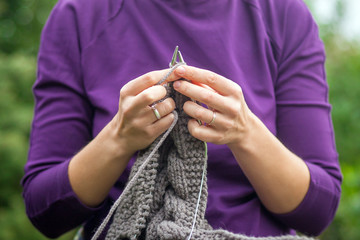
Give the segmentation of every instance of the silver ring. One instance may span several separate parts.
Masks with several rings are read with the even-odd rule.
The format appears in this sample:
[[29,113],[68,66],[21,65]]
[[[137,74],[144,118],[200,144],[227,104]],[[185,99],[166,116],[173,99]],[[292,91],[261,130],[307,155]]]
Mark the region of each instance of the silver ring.
[[157,119],[160,120],[161,118],[161,116],[159,112],[156,108],[155,105],[157,104],[149,106],[151,107]]
[[216,113],[214,110],[213,113],[212,119],[207,125],[209,126],[215,122],[216,117]]

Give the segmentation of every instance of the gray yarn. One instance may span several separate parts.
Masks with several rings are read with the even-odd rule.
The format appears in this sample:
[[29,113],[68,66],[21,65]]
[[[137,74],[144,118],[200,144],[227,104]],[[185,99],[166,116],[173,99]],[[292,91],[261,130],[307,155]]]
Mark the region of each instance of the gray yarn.
[[[191,230],[202,177],[204,180],[199,203],[197,216],[195,220],[195,228],[192,234],[192,239],[200,239],[263,240],[304,240],[312,238],[289,235],[277,237],[251,237],[240,234],[235,234],[225,230],[213,230],[206,220],[205,215],[207,200],[207,187],[206,173],[203,177],[203,169],[207,163],[204,142],[192,137],[188,131],[187,125],[189,118],[182,109],[183,104],[190,99],[168,87],[168,93],[176,102],[177,113],[174,111],[175,119],[168,131],[158,138],[146,149],[139,152],[137,159],[133,166],[129,177],[130,181],[124,191],[112,207],[108,215],[92,238],[96,240],[115,211],[114,217],[106,236],[106,240],[131,239],[160,239],[183,240],[188,238]],[[160,82],[163,82],[180,64],[176,64]]]

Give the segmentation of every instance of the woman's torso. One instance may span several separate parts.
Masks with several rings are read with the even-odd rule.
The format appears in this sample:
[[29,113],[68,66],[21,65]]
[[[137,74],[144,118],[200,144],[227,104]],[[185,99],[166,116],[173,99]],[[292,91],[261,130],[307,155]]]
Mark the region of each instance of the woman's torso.
[[[115,114],[118,108],[119,92],[122,86],[132,79],[147,72],[167,67],[174,49],[178,45],[188,65],[209,69],[234,81],[242,87],[248,106],[264,123],[276,135],[276,105],[274,93],[274,83],[277,73],[276,52],[264,19],[263,11],[256,5],[257,1],[241,1],[225,0],[221,1],[179,0],[168,1],[164,0],[141,1],[137,0],[125,0],[116,5],[118,9],[112,10],[113,16],[102,16],[107,18],[103,25],[93,27],[91,31],[83,28],[84,37],[92,40],[82,46],[82,68],[84,85],[88,98],[94,109],[92,135],[96,136]],[[260,236],[285,234],[292,231],[276,220],[261,204],[253,188],[241,170],[229,149],[225,146],[209,145],[208,174],[208,202],[206,218],[214,228],[222,228],[237,233]],[[132,162],[110,193],[113,200],[120,194],[128,176]],[[86,229],[90,229],[100,221],[96,218],[87,224]],[[97,20],[93,18],[94,26]]]

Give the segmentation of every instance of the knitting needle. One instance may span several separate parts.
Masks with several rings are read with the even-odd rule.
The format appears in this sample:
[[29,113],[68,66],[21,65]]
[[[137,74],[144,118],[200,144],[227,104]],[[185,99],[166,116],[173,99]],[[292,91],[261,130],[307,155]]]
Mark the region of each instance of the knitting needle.
[[185,62],[180,51],[178,51],[179,56],[179,60],[181,63],[185,63]]
[[[174,56],[176,60],[177,56],[178,53],[179,56],[179,62],[182,63],[186,64],[186,62],[185,62],[183,57],[181,53],[178,49],[178,46],[176,46],[173,56],[171,63],[171,64],[174,63],[175,65]],[[201,120],[197,119],[198,124],[201,125],[202,125],[202,124]],[[195,99],[190,99],[195,103],[197,103]]]
[[178,46],[176,46],[174,52],[170,63],[169,64],[170,69],[172,67],[176,64],[177,60],[178,48]]

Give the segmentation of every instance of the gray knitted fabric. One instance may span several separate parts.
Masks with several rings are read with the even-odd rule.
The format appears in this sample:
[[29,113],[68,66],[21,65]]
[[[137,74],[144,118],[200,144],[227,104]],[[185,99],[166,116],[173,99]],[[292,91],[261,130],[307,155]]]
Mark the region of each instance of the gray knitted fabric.
[[[192,137],[188,131],[187,125],[189,118],[182,109],[183,103],[189,99],[168,87],[168,94],[176,101],[176,110],[178,114],[177,122],[169,136],[164,141],[161,136],[152,143],[150,147],[140,152],[128,178],[134,180],[130,189],[123,192],[122,200],[117,208],[111,225],[106,236],[106,240],[121,239],[162,239],[183,240],[188,238],[191,231],[195,210],[197,203],[204,165],[207,161],[205,150],[205,143]],[[192,234],[192,239],[230,239],[239,240],[262,239],[290,239],[311,239],[306,237],[290,236],[255,238],[233,233],[223,230],[213,230],[206,220],[205,215],[207,200],[207,187],[205,176],[194,230]],[[133,179],[139,168],[141,172],[136,179]],[[146,165],[142,166],[146,160]]]

